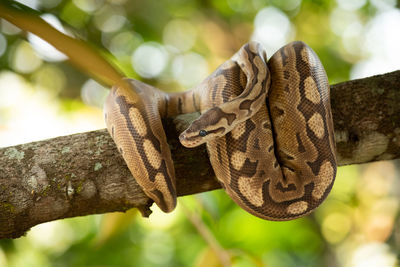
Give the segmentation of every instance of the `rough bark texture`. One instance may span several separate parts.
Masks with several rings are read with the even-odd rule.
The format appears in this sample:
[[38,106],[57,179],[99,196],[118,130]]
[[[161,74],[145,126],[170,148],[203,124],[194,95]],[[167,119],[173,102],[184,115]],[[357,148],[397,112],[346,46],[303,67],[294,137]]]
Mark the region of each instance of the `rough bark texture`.
[[[139,208],[144,215],[148,215],[151,202],[135,182],[106,130],[83,133],[0,149],[0,238],[18,238],[33,226],[45,222],[70,217],[117,211],[125,211],[133,207]],[[400,70],[387,74],[333,85],[331,89],[333,115],[339,165],[353,164],[381,160],[400,158]],[[184,149],[178,142],[177,133],[184,129],[195,115],[185,115],[164,122],[175,164],[178,196],[193,194],[220,188],[216,181],[204,146],[193,149]]]
[[331,101],[335,132],[338,160],[340,165],[363,163],[373,161],[392,159],[400,157],[400,71],[396,71],[387,74],[375,76],[363,79],[354,80],[331,86]]

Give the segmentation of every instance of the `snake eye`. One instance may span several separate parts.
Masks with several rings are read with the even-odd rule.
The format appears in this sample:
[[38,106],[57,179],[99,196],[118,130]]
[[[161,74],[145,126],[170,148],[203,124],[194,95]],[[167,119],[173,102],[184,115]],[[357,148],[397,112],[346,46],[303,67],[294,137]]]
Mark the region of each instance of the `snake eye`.
[[209,133],[207,131],[202,129],[202,130],[199,131],[199,136],[203,137],[207,135]]

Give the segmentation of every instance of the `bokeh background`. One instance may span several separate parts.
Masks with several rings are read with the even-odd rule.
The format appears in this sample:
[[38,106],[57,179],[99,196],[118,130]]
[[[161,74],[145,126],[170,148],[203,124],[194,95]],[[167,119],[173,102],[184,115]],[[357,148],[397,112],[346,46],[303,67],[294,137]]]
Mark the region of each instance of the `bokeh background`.
[[[0,266],[230,266],[355,266],[399,266],[400,248],[399,210],[400,192],[399,161],[388,161],[339,168],[335,185],[328,199],[312,215],[291,222],[270,222],[259,219],[238,208],[221,190],[180,198],[178,207],[172,214],[164,214],[153,206],[154,214],[148,219],[144,219],[135,211],[69,219],[43,224],[33,228],[25,237],[15,240],[0,240]],[[185,90],[198,83],[249,40],[257,40],[264,44],[269,55],[290,41],[301,40],[307,43],[316,51],[327,71],[331,84],[400,69],[400,2],[395,0],[206,0],[202,1],[174,0],[21,0],[20,2],[42,12],[43,18],[62,31],[88,41],[103,50],[106,57],[120,67],[127,76],[142,80],[167,91]],[[105,127],[101,107],[108,90],[66,62],[65,57],[39,38],[22,32],[2,19],[0,25],[0,147]]]

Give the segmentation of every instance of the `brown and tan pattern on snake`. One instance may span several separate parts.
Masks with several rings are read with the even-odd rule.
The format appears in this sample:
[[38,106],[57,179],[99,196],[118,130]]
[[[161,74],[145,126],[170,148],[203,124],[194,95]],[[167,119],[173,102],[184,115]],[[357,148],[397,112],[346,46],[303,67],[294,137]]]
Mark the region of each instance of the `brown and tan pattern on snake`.
[[178,94],[166,94],[155,88],[134,80],[128,80],[137,94],[117,86],[112,89],[105,106],[105,111],[107,126],[131,171],[143,188],[146,194],[151,198],[165,211],[172,211],[176,204],[175,182],[173,165],[160,118],[174,116],[181,113],[199,111],[203,114],[180,136],[180,142],[189,148],[206,142],[211,162],[218,179],[232,199],[244,209],[261,218],[273,220],[289,220],[307,214],[317,207],[326,197],[332,187],[336,171],[336,165],[332,118],[330,110],[329,87],[325,72],[317,56],[308,46],[301,42],[294,42],[287,45],[274,54],[267,64],[265,52],[258,43],[252,42],[242,47],[236,55],[222,65],[204,81],[192,90]]
[[288,45],[279,50],[268,62],[268,66],[271,72],[272,82],[266,104],[250,119],[240,124],[224,137],[207,143],[210,155],[210,159],[217,176],[224,185],[225,190],[242,208],[259,217],[272,220],[286,220],[305,215],[317,207],[325,198],[331,189],[336,172],[335,150],[333,136],[333,128],[330,109],[329,96],[329,87],[325,72],[318,58],[310,48],[300,41]]
[[133,88],[137,92],[127,90],[123,87],[113,87],[106,101],[104,110],[107,127],[112,137],[132,174],[148,196],[155,201],[160,208],[166,212],[172,211],[176,205],[176,199],[175,178],[173,164],[158,110],[158,106],[154,105],[157,101],[158,94],[150,94],[158,90],[137,81],[130,80]]

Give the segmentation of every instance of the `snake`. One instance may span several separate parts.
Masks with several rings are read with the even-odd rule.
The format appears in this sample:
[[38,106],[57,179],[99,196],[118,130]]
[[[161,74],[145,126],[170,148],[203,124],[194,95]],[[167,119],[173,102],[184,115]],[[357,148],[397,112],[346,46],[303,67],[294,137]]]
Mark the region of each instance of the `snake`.
[[162,124],[162,119],[188,113],[200,112],[200,116],[195,120],[180,134],[179,139],[183,146],[191,148],[205,143],[211,164],[217,179],[230,197],[244,210],[260,218],[270,220],[290,220],[309,214],[325,200],[333,185],[337,170],[333,123],[330,105],[330,90],[327,75],[316,53],[305,42],[295,41],[281,47],[268,61],[265,50],[260,43],[252,41],[243,46],[228,60],[221,65],[198,85],[187,91],[178,93],[167,93],[140,81],[126,78],[129,88],[116,85],[112,87],[103,107],[107,128],[130,171],[144,191],[164,212],[170,212],[176,207],[177,199],[175,174],[171,153]]

